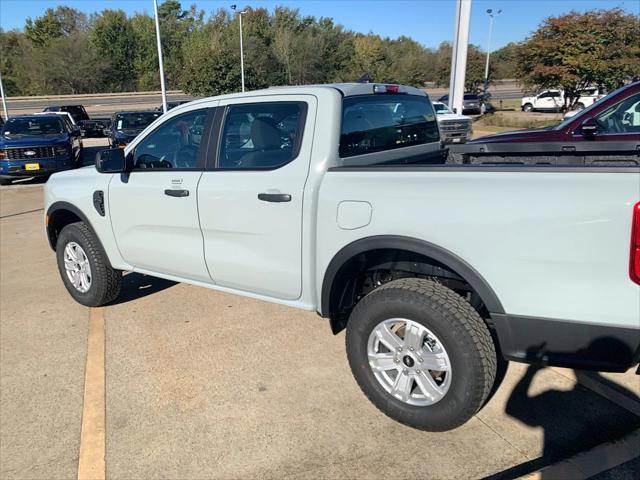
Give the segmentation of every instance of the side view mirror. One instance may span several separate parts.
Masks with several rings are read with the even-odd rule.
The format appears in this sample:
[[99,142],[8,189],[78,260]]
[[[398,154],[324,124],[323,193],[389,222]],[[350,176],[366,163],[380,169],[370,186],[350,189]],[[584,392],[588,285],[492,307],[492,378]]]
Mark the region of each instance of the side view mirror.
[[588,118],[581,124],[580,129],[581,134],[585,136],[596,136],[598,129],[598,124],[594,118]]
[[129,166],[123,150],[119,148],[105,149],[97,153],[95,164],[96,170],[101,173],[125,173],[131,170]]

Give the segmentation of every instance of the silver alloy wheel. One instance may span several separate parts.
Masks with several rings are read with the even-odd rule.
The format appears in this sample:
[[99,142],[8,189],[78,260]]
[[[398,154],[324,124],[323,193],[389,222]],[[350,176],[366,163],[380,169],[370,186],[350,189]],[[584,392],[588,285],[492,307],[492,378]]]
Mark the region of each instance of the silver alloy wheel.
[[92,277],[90,265],[87,255],[81,246],[75,242],[69,242],[66,246],[64,252],[64,263],[67,276],[72,285],[81,293],[85,293],[90,289]]
[[452,370],[450,359],[441,341],[428,329],[415,321],[399,318],[393,318],[381,322],[372,331],[369,337],[367,348],[369,364],[376,379],[387,392],[403,402],[415,406],[426,406],[435,404],[445,396],[451,384]]

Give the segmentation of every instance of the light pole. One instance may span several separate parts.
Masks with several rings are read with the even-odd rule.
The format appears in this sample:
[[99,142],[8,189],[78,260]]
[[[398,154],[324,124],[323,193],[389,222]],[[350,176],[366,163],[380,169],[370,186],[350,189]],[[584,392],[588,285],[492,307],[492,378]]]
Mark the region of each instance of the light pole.
[[454,38],[452,50],[449,98],[449,108],[461,115],[463,111],[463,103],[465,84],[469,31],[471,12],[471,0],[457,0],[455,12],[455,21]]
[[487,45],[487,49],[485,69],[484,78],[484,92],[486,97],[488,87],[489,66],[490,56],[490,49],[493,24],[494,17],[500,14],[501,10],[494,11],[491,9],[487,9],[486,12],[490,18],[489,27],[489,31]]
[[1,73],[0,76],[0,94],[2,101],[4,114],[5,116],[5,120],[9,119],[8,118],[8,111],[7,109],[5,96],[3,87]]
[[160,32],[158,11],[157,4],[157,0],[153,0],[154,7],[155,21],[156,34],[158,55],[160,76],[162,99],[163,113],[167,113],[167,101],[165,83],[163,65],[163,60],[161,42]]
[[[238,11],[239,25],[240,47],[241,76],[241,84],[242,92],[246,91],[245,90],[244,66],[243,42],[243,36],[242,17],[248,11],[244,10],[239,12]],[[230,6],[232,10],[236,11],[237,6],[234,4]]]

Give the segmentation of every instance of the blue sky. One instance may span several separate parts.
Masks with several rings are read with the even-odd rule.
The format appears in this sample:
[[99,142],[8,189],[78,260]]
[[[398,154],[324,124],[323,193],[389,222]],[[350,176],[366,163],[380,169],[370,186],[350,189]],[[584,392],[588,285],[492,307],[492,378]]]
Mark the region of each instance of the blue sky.
[[[225,8],[234,3],[272,9],[278,4],[300,9],[302,15],[327,16],[351,30],[365,33],[370,32],[394,38],[404,34],[410,36],[428,47],[434,47],[443,41],[452,39],[454,0],[313,0],[246,1],[182,0],[183,8],[193,3],[208,14],[220,8]],[[584,11],[596,8],[612,8],[618,6],[633,14],[640,15],[640,0],[473,0],[470,42],[486,48],[488,21],[485,11],[489,8],[503,11],[495,20],[492,49],[500,47],[511,41],[523,40],[545,17],[561,14],[573,10]],[[38,17],[48,8],[64,4],[89,13],[97,12],[105,8],[123,9],[128,13],[153,11],[152,0],[56,0],[0,0],[0,26],[6,30],[23,27],[26,17]]]

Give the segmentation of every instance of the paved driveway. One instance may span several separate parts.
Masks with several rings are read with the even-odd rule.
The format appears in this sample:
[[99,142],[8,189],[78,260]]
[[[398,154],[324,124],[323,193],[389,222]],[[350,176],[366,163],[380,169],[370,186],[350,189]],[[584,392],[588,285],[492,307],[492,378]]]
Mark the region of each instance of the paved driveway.
[[[584,377],[579,385],[573,371],[558,369],[536,370],[512,363],[498,392],[478,415],[456,431],[438,434],[417,431],[393,422],[375,409],[358,390],[347,365],[343,334],[332,336],[327,322],[313,313],[133,274],[126,276],[122,298],[98,312],[105,321],[106,343],[106,476],[115,479],[167,478],[182,479],[223,478],[516,478],[600,444],[621,438],[640,428],[639,378],[632,374]],[[73,302],[63,287],[43,233],[42,184],[0,188],[0,478],[77,478],[83,411],[99,408],[85,403],[85,368],[90,310]]]

